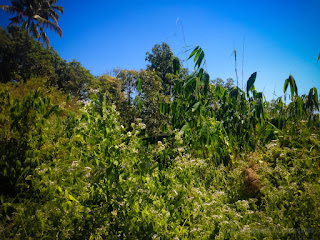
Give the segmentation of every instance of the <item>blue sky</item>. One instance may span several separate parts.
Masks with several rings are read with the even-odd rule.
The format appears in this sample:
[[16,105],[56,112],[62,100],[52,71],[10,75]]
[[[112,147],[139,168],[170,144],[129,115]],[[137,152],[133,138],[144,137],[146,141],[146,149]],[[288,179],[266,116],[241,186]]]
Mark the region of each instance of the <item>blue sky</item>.
[[[243,80],[244,84],[251,74],[257,70],[256,89],[264,92],[268,100],[272,100],[274,91],[278,96],[283,95],[283,87],[284,81],[291,73],[296,80],[300,94],[308,92],[310,88],[316,86],[320,91],[320,63],[316,62],[320,49],[320,0],[299,1],[295,0],[287,1],[277,0],[243,1],[186,1],[120,1],[106,0],[84,1],[61,0],[57,3],[65,8],[65,13],[61,15],[59,24],[64,32],[63,39],[50,33],[51,44],[60,53],[61,57],[69,61],[75,59],[80,62],[95,75],[100,75],[116,67],[139,70],[146,67],[145,53],[158,43],[167,42],[171,47],[174,53],[184,61],[186,58],[185,49],[200,45],[206,53],[207,69],[212,80],[219,77],[225,80],[230,77],[235,78],[233,49],[237,50],[237,63],[240,88],[242,84],[242,69],[243,49],[244,45]],[[10,15],[1,10],[0,19],[1,26],[7,26]],[[10,4],[9,0],[1,0],[0,4]],[[188,66],[192,68],[193,64],[189,61]]]

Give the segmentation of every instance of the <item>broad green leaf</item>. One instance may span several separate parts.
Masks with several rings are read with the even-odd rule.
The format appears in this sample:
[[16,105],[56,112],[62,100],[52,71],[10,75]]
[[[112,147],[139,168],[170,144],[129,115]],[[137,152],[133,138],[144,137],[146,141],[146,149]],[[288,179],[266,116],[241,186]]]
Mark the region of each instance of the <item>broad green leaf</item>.
[[254,72],[250,77],[247,82],[247,95],[249,95],[249,91],[252,91],[254,88],[254,84],[256,79],[257,73],[258,72]]
[[185,133],[190,127],[188,123],[187,123],[181,128],[181,132],[182,131]]

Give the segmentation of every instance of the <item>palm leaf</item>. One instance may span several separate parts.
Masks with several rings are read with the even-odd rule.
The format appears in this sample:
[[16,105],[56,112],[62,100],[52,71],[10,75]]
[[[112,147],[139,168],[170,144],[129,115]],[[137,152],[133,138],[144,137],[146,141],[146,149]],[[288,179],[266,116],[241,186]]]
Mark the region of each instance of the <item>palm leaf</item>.
[[58,25],[47,20],[38,15],[34,15],[33,18],[34,19],[40,22],[41,23],[43,23],[43,25],[51,30],[52,30],[57,33],[61,38],[63,34],[63,33],[61,28]]
[[50,41],[46,33],[44,32],[42,32],[41,35],[41,39],[46,46],[49,47],[50,47]]
[[52,5],[51,4],[51,8],[60,12],[60,13],[64,13],[64,8],[60,6]]
[[11,21],[9,25],[9,26],[14,25],[16,25],[22,23],[24,21],[21,15],[19,15],[15,17],[8,19]]
[[40,39],[41,36],[40,35],[37,24],[36,24],[33,22],[32,21],[30,28],[30,30],[31,34],[35,37],[33,38]]
[[9,13],[12,13],[13,14],[18,12],[16,7],[7,5],[0,5],[0,8]]

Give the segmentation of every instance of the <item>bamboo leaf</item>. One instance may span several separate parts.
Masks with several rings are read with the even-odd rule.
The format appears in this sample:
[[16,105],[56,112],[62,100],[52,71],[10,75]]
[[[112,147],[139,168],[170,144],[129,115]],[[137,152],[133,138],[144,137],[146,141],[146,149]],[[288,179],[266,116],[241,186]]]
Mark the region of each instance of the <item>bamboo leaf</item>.
[[254,88],[254,84],[256,79],[257,73],[258,72],[254,72],[250,77],[247,82],[247,95],[249,95],[249,91],[252,91]]
[[194,58],[194,62],[196,62],[197,61],[199,57],[201,52],[201,47],[197,52]]
[[195,112],[197,110],[201,103],[199,102],[198,102],[194,104],[192,108],[192,112]]
[[199,46],[196,46],[196,47],[192,52],[187,60],[189,60],[193,55],[194,57],[194,55],[197,51],[199,48]]
[[289,85],[289,79],[286,79],[284,85],[284,91],[283,89],[284,93],[286,93],[288,85]]

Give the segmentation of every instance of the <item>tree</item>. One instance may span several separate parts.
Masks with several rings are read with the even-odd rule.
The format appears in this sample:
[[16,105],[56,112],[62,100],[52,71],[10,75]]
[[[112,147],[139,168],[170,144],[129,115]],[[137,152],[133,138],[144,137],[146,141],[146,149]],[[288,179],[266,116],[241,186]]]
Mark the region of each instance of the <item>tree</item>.
[[179,59],[174,57],[173,53],[170,47],[167,43],[163,43],[160,45],[161,44],[156,44],[152,49],[152,53],[148,52],[146,54],[146,58],[145,60],[150,62],[150,65],[147,65],[147,69],[150,70],[155,70],[155,71],[161,79],[162,81],[163,91],[165,95],[170,95],[172,90],[173,84],[173,80],[172,76],[176,73],[174,69],[174,61],[178,61],[180,65],[180,61]]
[[[65,12],[64,11],[64,8],[60,6],[55,5],[57,2],[57,0],[49,0],[44,3],[43,10],[43,14],[40,16],[47,20],[53,20],[56,25],[58,25],[58,21],[60,17],[57,11],[61,13]],[[38,41],[42,40],[43,42],[46,46],[50,46],[50,41],[47,35],[44,31],[45,24],[43,23],[41,24],[39,24],[40,32],[38,37]]]
[[74,60],[71,62],[66,62],[64,61],[59,63],[56,70],[57,77],[53,83],[57,87],[65,92],[70,94],[75,97],[80,97],[80,99],[85,99],[88,95],[88,90],[89,86],[94,80],[94,78],[90,71],[81,66],[81,63]]
[[128,106],[132,104],[134,88],[138,77],[138,72],[135,70],[129,70],[123,69],[125,70],[121,70],[117,76],[117,78],[121,79],[122,83],[122,87],[121,91],[126,93],[125,94],[127,99]]
[[226,81],[225,86],[223,86],[227,89],[231,89],[234,85],[234,81],[233,78],[228,78]]
[[211,82],[213,83],[213,84],[217,86],[224,87],[224,82],[221,78],[217,78]]
[[138,91],[138,99],[141,100],[141,110],[139,116],[146,125],[146,129],[148,136],[152,136],[154,137],[164,133],[164,129],[168,122],[168,117],[160,114],[160,103],[166,99],[170,98],[170,96],[167,97],[161,94],[162,90],[162,86],[160,78],[154,70],[142,70],[139,74],[139,79],[141,87]]
[[[36,38],[41,38],[48,47],[50,43],[48,38],[44,31],[44,27],[54,31],[62,38],[62,29],[58,25],[59,14],[55,11],[63,12],[63,8],[59,6],[54,5],[58,0],[11,0],[12,6],[6,5],[0,5],[0,8],[9,13],[16,14],[15,17],[8,19],[12,22],[8,26],[15,25],[22,25],[22,27],[26,29],[25,44],[25,51],[27,47],[28,39],[30,33]],[[38,32],[40,28],[40,33]]]
[[229,78],[226,80],[226,84],[221,78],[217,78],[211,82],[213,83],[213,84],[217,86],[223,87],[227,89],[231,89],[234,85],[234,80],[231,78]]
[[0,82],[4,83],[12,81],[20,81],[23,79],[28,80],[33,77],[42,78],[50,81],[54,81],[56,67],[59,62],[63,62],[58,53],[51,48],[46,49],[38,43],[32,38],[28,38],[28,47],[27,51],[24,51],[24,42],[25,30],[16,26],[11,26],[5,30],[0,28]]

